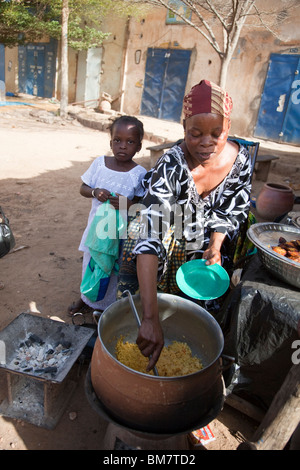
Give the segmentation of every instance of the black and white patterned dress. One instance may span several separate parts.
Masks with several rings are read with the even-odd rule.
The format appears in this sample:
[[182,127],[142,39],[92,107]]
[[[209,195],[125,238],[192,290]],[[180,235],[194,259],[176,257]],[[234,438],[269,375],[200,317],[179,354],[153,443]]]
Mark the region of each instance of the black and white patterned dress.
[[222,265],[230,272],[235,244],[241,224],[247,219],[250,203],[251,181],[251,160],[248,152],[242,145],[230,171],[221,183],[204,198],[199,195],[181,147],[175,145],[161,157],[154,168],[146,174],[143,183],[146,192],[141,202],[142,206],[139,239],[134,241],[133,255],[146,254],[153,254],[158,256],[159,262],[158,285],[166,292],[175,293],[179,291],[175,278],[176,271],[180,265],[191,259],[200,258],[207,247],[212,232],[220,232],[227,235],[222,247]]

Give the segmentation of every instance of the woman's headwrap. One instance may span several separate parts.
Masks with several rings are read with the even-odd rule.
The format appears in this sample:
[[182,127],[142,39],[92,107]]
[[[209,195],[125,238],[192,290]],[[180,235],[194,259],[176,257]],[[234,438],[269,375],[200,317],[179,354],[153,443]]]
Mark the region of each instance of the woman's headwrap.
[[226,118],[229,118],[233,105],[232,100],[226,91],[222,89],[217,85],[207,80],[202,80],[199,84],[195,85],[184,98],[183,103],[184,120],[194,115],[204,113],[212,113],[221,115]]

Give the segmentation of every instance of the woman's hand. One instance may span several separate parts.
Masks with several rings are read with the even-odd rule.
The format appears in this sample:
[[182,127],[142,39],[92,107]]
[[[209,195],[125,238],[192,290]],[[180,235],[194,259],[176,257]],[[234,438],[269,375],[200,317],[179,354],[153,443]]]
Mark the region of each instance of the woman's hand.
[[219,264],[221,265],[221,255],[220,251],[215,249],[212,247],[213,248],[208,248],[208,249],[204,251],[202,258],[206,260],[206,265]]
[[148,364],[147,371],[151,370],[155,365],[159,357],[164,344],[164,337],[162,328],[160,323],[157,298],[157,280],[158,260],[157,256],[149,254],[137,255],[137,272],[138,276],[141,300],[143,312],[143,317],[136,342],[140,350],[145,357],[151,356]]
[[210,241],[208,247],[204,252],[202,258],[206,260],[206,264],[209,265],[215,264],[217,263],[221,265],[221,248],[226,236],[225,234],[216,232],[211,233]]
[[147,367],[147,371],[151,370],[155,365],[160,355],[162,349],[164,345],[164,337],[162,329],[159,320],[154,318],[155,319],[143,319],[141,323],[138,336],[136,342],[141,352],[145,357],[150,357],[149,362]]

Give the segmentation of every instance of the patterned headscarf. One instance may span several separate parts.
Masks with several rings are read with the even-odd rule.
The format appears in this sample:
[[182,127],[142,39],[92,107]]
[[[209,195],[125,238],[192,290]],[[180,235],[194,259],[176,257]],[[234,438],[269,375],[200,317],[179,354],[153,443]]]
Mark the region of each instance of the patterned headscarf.
[[232,100],[226,91],[222,89],[217,85],[207,80],[202,80],[199,84],[195,85],[184,98],[183,103],[184,118],[186,119],[196,114],[209,113],[219,114],[227,118],[229,118],[233,105]]

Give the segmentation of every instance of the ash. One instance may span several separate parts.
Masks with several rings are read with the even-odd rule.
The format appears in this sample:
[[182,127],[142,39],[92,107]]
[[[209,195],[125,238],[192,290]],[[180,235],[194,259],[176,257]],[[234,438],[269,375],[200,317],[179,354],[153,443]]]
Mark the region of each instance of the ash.
[[37,335],[29,333],[25,339],[19,346],[19,348],[16,352],[16,354],[9,365],[10,369],[21,372],[39,375],[44,374],[55,375],[59,367],[63,365],[72,352],[71,343],[64,341],[58,343],[52,344],[47,343],[41,340]]
[[14,398],[14,405],[17,410],[21,412],[25,421],[32,413],[37,416],[43,416],[44,410],[44,402],[43,389],[41,383],[33,380],[26,379],[20,383],[20,386],[17,393]]

